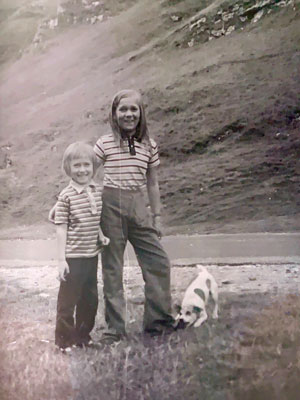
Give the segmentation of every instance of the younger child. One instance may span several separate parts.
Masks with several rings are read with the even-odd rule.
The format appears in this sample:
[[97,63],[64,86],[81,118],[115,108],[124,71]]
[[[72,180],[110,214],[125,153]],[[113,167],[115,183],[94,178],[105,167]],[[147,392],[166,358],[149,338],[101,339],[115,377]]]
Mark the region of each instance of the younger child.
[[109,245],[109,239],[103,235],[102,231],[99,227],[102,204],[102,191],[99,185],[92,181],[97,167],[96,156],[91,146],[83,142],[75,142],[67,147],[63,157],[63,168],[65,172],[71,179],[70,183],[59,195],[55,211],[54,222],[57,227],[58,259],[58,278],[60,282],[57,305],[57,313],[55,335],[55,344],[63,351],[67,351],[74,345],[81,347],[90,344],[91,340],[90,333],[94,326],[98,304],[97,275],[98,255],[102,246]]

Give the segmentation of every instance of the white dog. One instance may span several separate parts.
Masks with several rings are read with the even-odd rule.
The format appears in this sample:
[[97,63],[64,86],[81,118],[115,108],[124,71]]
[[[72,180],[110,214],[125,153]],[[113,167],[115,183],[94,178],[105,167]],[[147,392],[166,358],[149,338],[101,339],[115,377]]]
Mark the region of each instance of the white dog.
[[185,292],[181,307],[179,305],[177,309],[178,314],[175,319],[177,326],[182,323],[186,326],[200,327],[203,322],[207,320],[206,306],[211,295],[214,302],[214,307],[212,315],[212,318],[217,319],[218,317],[218,286],[214,278],[204,267],[197,265],[198,271],[198,275],[187,288]]

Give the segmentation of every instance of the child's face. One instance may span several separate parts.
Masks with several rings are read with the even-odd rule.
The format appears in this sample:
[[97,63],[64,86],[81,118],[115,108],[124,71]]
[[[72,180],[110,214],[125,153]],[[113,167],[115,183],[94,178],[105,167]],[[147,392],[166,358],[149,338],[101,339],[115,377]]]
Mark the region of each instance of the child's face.
[[89,183],[93,177],[93,164],[91,160],[86,156],[82,156],[82,157],[71,160],[70,165],[70,176],[77,184],[81,185],[85,185]]
[[118,124],[120,129],[128,133],[135,131],[140,119],[140,108],[135,99],[130,97],[128,98],[124,98],[120,101],[118,106],[116,110],[116,115]]

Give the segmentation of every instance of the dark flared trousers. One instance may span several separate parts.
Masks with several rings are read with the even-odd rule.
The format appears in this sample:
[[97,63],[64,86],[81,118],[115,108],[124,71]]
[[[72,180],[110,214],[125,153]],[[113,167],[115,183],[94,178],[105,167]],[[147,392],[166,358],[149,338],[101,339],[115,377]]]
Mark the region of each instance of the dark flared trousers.
[[55,335],[55,344],[60,347],[65,348],[74,344],[86,344],[90,339],[90,333],[94,327],[98,304],[97,275],[98,256],[90,258],[68,258],[67,262],[69,266],[70,272],[66,277],[66,281],[62,281],[60,284],[57,303],[57,313]]
[[101,220],[101,227],[105,236],[110,238],[110,245],[105,247],[101,255],[102,259],[103,288],[105,307],[105,318],[108,328],[121,335],[126,334],[125,315],[125,305],[123,283],[123,269],[124,253],[127,241],[132,244],[139,264],[141,268],[145,286],[145,301],[143,326],[144,330],[158,330],[173,323],[171,312],[170,275],[170,262],[158,238],[157,232],[153,226],[150,212],[146,205],[145,194],[141,191],[129,191],[105,187],[103,191],[103,204]]

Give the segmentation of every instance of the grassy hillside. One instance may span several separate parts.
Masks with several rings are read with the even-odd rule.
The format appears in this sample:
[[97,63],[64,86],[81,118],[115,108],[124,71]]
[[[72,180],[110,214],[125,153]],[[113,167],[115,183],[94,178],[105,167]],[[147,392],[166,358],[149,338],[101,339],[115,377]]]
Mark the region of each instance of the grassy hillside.
[[137,88],[144,94],[151,134],[158,141],[161,157],[160,182],[167,232],[211,232],[294,231],[300,228],[299,207],[300,167],[300,69],[300,16],[299,1],[233,1],[160,0],[118,1],[95,4],[91,1],[60,1],[60,9],[50,7],[51,1],[30,2],[15,1],[1,1],[2,12],[6,4],[6,17],[1,20],[0,29],[7,33],[0,45],[8,50],[2,61],[0,89],[1,97],[1,139],[0,143],[1,220],[4,227],[35,224],[42,225],[57,193],[67,181],[60,168],[61,157],[66,146],[72,141],[84,139],[94,143],[98,136],[109,130],[108,115],[111,98],[120,88]]

